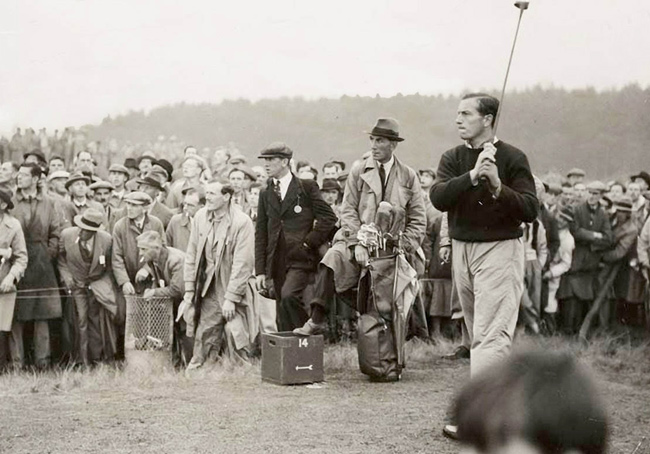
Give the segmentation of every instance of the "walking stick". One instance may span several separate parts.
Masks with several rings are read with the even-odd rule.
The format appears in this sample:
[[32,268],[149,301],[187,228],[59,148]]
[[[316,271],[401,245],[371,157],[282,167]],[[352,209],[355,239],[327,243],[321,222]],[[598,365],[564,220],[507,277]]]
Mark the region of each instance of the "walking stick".
[[587,335],[591,326],[593,319],[600,309],[607,297],[608,292],[614,281],[622,265],[621,260],[617,263],[610,266],[610,269],[606,279],[597,296],[592,306],[588,312],[581,326],[579,333],[579,338],[585,342],[587,339]]

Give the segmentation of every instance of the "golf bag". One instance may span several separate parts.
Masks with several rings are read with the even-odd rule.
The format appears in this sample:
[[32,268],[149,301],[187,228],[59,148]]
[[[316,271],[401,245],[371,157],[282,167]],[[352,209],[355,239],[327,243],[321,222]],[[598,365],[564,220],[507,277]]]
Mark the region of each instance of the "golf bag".
[[419,290],[417,274],[406,260],[402,252],[382,257],[371,258],[369,265],[360,278],[357,305],[360,316],[358,321],[357,336],[358,359],[361,372],[376,381],[398,381],[405,366],[404,348],[409,314]]

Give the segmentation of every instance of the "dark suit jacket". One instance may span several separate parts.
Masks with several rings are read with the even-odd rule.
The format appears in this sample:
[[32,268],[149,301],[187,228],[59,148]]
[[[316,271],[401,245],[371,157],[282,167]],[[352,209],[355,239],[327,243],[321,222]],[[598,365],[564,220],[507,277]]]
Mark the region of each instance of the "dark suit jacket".
[[[273,190],[273,179],[269,179],[267,187],[261,192],[259,199],[255,238],[255,263],[257,275],[264,274],[269,278],[286,270],[275,270],[279,254],[285,254],[287,266],[305,269],[315,269],[318,262],[318,247],[328,240],[328,236],[338,219],[329,205],[323,200],[317,182],[310,180],[301,180],[293,176],[284,200],[280,201]],[[282,234],[284,238],[282,250],[277,249]],[[300,213],[295,212],[296,205],[301,207]]]

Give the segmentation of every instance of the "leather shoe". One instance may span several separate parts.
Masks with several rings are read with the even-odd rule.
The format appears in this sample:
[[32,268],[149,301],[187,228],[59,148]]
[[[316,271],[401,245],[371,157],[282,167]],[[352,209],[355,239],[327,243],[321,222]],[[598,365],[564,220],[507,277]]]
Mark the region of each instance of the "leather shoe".
[[324,323],[314,323],[311,318],[301,327],[294,329],[292,333],[302,336],[308,336],[322,334],[326,332],[327,327],[327,323],[323,322]]
[[443,435],[453,440],[458,440],[458,426],[454,425],[445,425],[443,428]]
[[445,359],[453,360],[466,359],[470,358],[470,350],[466,347],[462,345],[458,347],[457,347],[455,351],[451,354],[445,355],[442,357]]

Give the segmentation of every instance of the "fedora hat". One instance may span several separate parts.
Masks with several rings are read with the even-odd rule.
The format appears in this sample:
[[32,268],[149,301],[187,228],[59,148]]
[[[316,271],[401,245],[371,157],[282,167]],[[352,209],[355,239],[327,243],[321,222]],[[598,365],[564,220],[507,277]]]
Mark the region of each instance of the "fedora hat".
[[130,168],[136,170],[138,170],[136,159],[132,158],[126,158],[124,162],[124,167],[128,169]]
[[103,214],[97,210],[92,208],[89,208],[83,213],[75,216],[73,220],[74,224],[80,228],[84,230],[94,231],[98,231],[100,227],[104,220]]
[[168,175],[164,169],[158,169],[154,168],[143,178],[137,178],[136,181],[138,184],[142,184],[151,186],[159,190],[163,190],[163,186],[167,179]]
[[7,210],[10,210],[14,208],[14,205],[12,199],[12,194],[9,190],[2,188],[0,188],[0,201],[1,201],[7,204]]
[[26,159],[30,156],[36,156],[40,163],[47,163],[47,160],[43,152],[39,149],[34,149],[32,150],[24,153],[23,158]]
[[383,137],[393,141],[401,142],[406,139],[399,136],[399,124],[396,119],[390,118],[379,118],[371,131],[366,131],[367,134],[379,137]]
[[336,191],[341,192],[342,188],[341,187],[338,183],[336,179],[323,179],[320,190],[323,191]]
[[89,184],[90,186],[91,180],[87,176],[80,172],[74,172],[69,178],[66,182],[65,184],[65,188],[67,189],[74,183],[78,181],[84,181],[88,187]]
[[635,175],[633,175],[630,177],[632,181],[636,180],[637,179],[643,179],[650,188],[650,174],[644,171],[641,171],[639,174]]

